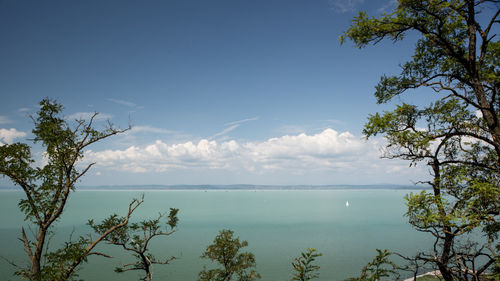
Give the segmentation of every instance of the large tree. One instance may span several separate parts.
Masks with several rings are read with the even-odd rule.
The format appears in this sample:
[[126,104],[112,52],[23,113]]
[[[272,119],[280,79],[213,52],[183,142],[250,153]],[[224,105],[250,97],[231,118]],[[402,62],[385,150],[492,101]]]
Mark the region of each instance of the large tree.
[[[435,102],[422,106],[403,103],[396,106],[395,110],[371,115],[364,131],[368,138],[382,133],[387,141],[384,157],[408,160],[413,165],[424,162],[429,168],[432,178],[425,181],[432,186],[432,191],[409,195],[407,216],[411,224],[419,231],[430,233],[436,239],[430,251],[418,252],[412,260],[437,268],[445,280],[475,278],[485,274],[495,262],[496,253],[493,243],[498,240],[500,199],[500,98],[498,94],[500,46],[497,33],[500,1],[455,0],[451,1],[435,0],[426,1],[400,0],[392,13],[370,18],[364,11],[355,18],[352,25],[341,37],[341,43],[350,38],[360,49],[387,39],[396,42],[402,40],[410,33],[419,37],[411,60],[403,64],[398,75],[389,76],[383,75],[376,87],[375,95],[380,103],[386,103],[403,94],[419,88],[427,89],[435,94]],[[481,239],[474,236],[479,230],[485,234]]]
[[14,184],[20,186],[25,194],[25,198],[20,200],[19,207],[25,215],[25,220],[34,228],[32,232],[33,237],[27,235],[25,229],[21,228],[21,239],[29,259],[29,267],[18,270],[17,274],[32,281],[47,280],[68,280],[75,277],[77,267],[91,255],[103,255],[94,250],[96,245],[111,233],[126,225],[133,211],[141,204],[143,200],[133,200],[130,204],[127,212],[123,218],[103,231],[99,237],[92,239],[88,236],[83,236],[76,240],[67,241],[61,248],[48,247],[48,239],[54,232],[54,226],[65,210],[67,201],[79,179],[88,172],[94,163],[89,164],[81,169],[76,168],[83,156],[84,149],[96,142],[127,130],[117,129],[110,124],[102,131],[97,130],[92,126],[97,112],[88,120],[78,120],[72,125],[69,120],[62,116],[62,106],[56,102],[47,98],[40,101],[40,109],[36,116],[32,117],[34,124],[33,134],[35,143],[41,143],[45,149],[43,157],[45,162],[43,166],[36,165],[29,145],[22,143],[7,144],[0,147],[0,174],[11,179]]

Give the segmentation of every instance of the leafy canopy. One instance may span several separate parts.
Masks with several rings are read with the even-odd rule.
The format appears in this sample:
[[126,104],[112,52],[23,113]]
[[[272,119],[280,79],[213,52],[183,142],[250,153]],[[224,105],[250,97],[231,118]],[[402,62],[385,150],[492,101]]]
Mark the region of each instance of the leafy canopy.
[[[228,281],[232,280],[245,281],[255,280],[261,276],[255,271],[251,270],[256,266],[254,254],[247,252],[240,253],[241,248],[248,246],[248,241],[240,241],[239,238],[233,238],[234,231],[228,230],[221,230],[214,240],[213,244],[209,245],[201,257],[218,263],[223,267],[209,270],[205,268],[199,274],[199,281]],[[235,275],[236,279],[232,279]]]
[[[341,43],[351,39],[359,49],[387,39],[397,43],[411,32],[418,35],[413,57],[401,66],[401,72],[396,75],[383,75],[374,90],[378,103],[386,103],[417,88],[427,89],[435,94],[435,100],[427,105],[401,103],[393,110],[371,115],[363,133],[368,137],[383,135],[387,142],[383,157],[408,160],[412,166],[421,163],[429,167],[432,179],[424,182],[433,187],[433,191],[407,195],[408,210],[406,214],[410,222],[417,230],[431,234],[436,240],[431,252],[418,252],[412,260],[437,267],[445,280],[478,278],[488,270],[498,257],[492,244],[498,239],[500,208],[500,98],[498,94],[500,46],[497,34],[500,10],[498,1],[444,0],[399,0],[396,9],[391,13],[372,18],[362,11],[354,20],[352,26],[340,37]],[[479,242],[471,242],[472,234],[480,230],[484,231],[484,238]],[[482,258],[484,262],[479,262],[478,257]]]
[[135,200],[130,204],[127,216],[115,225],[110,226],[102,235],[95,240],[85,237],[63,243],[60,249],[48,249],[48,238],[54,234],[54,223],[58,221],[66,207],[66,203],[78,180],[91,168],[93,162],[80,170],[76,166],[83,156],[84,149],[90,145],[110,136],[126,131],[114,128],[110,122],[104,130],[98,130],[93,127],[93,122],[98,113],[94,113],[89,120],[76,119],[73,123],[62,116],[63,106],[47,98],[40,101],[40,108],[36,116],[32,118],[34,125],[32,132],[34,137],[32,142],[41,144],[45,150],[43,154],[43,165],[37,165],[29,145],[24,143],[5,144],[0,146],[0,174],[22,188],[25,197],[19,201],[19,208],[25,215],[25,219],[35,230],[30,238],[21,227],[21,239],[29,259],[29,266],[25,268],[21,267],[16,274],[30,280],[70,280],[77,277],[76,270],[81,263],[87,261],[88,256],[98,253],[92,251],[104,236],[127,224],[129,216],[141,202]]
[[296,258],[294,262],[292,262],[292,266],[294,271],[294,275],[291,281],[306,281],[314,279],[319,278],[319,272],[320,266],[313,264],[317,257],[322,256],[322,253],[318,253],[316,249],[312,248],[308,248],[306,252],[302,252],[300,257]]

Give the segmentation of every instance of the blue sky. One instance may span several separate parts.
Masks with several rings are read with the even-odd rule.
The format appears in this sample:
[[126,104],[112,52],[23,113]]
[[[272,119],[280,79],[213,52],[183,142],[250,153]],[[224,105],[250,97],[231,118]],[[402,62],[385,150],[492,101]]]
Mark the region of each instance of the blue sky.
[[[125,128],[129,122],[134,126],[131,131],[93,146],[82,163],[97,161],[96,165],[80,183],[85,185],[132,184],[334,184],[409,183],[427,178],[424,168],[408,168],[408,163],[379,159],[383,139],[363,140],[361,131],[368,115],[391,107],[391,105],[377,105],[372,92],[381,75],[398,73],[398,66],[411,56],[414,39],[396,44],[387,42],[362,50],[357,49],[349,42],[341,46],[338,39],[359,9],[376,16],[394,7],[394,0],[257,0],[69,1],[0,1],[0,94],[0,142],[28,141],[32,125],[28,115],[36,112],[38,102],[46,96],[63,103],[68,120],[97,111],[102,115],[98,125],[103,127],[106,119]],[[35,156],[41,158],[40,148],[34,147]],[[2,179],[0,185],[9,185],[9,180]]]

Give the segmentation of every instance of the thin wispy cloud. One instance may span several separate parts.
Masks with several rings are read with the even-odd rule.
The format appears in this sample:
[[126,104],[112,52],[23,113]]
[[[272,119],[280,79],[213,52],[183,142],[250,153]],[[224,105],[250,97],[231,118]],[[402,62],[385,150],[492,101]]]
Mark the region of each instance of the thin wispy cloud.
[[192,135],[187,134],[181,131],[173,130],[168,129],[149,125],[132,125],[130,130],[128,130],[121,135],[121,137],[118,137],[115,144],[122,148],[127,147],[148,141],[159,139],[166,141],[173,142],[180,142],[188,140],[193,140]]
[[344,124],[344,122],[340,120],[336,119],[328,119],[324,120],[321,120],[329,124]]
[[356,11],[358,6],[364,3],[364,0],[330,0],[329,2],[332,9],[336,11],[337,12],[343,13]]
[[377,10],[378,13],[386,13],[392,10],[397,7],[398,3],[398,1],[396,0],[388,0],[383,6],[378,9]]
[[0,116],[0,124],[8,124],[12,123],[12,119],[11,121],[8,117],[4,116]]
[[223,136],[234,130],[240,126],[242,124],[248,122],[259,120],[259,117],[257,116],[255,117],[249,118],[235,121],[229,122],[223,125],[228,126],[225,129],[215,134],[211,137],[209,138],[212,139],[218,137]]
[[211,137],[213,138],[224,135],[232,131],[240,126],[240,124],[234,124],[226,128],[222,131],[218,133],[217,133]]
[[145,125],[147,126],[133,126],[131,130],[129,131],[132,133],[137,133],[141,132],[148,133],[167,134],[173,134],[178,133],[175,131],[162,128],[152,127],[154,126],[149,126]]
[[227,126],[232,125],[245,123],[246,122],[259,120],[259,118],[257,115],[256,117],[244,119],[236,121],[230,122],[223,125]]
[[21,108],[20,108],[16,111],[20,113],[28,112],[32,110],[31,108],[23,107]]
[[125,106],[130,107],[137,107],[137,104],[129,101],[117,99],[109,98],[105,99],[107,100],[114,103]]
[[[70,120],[90,120],[91,117],[95,115],[95,112],[77,112],[75,113],[65,117],[65,119]],[[98,113],[94,118],[94,120],[108,120],[112,118],[112,115],[103,113]]]

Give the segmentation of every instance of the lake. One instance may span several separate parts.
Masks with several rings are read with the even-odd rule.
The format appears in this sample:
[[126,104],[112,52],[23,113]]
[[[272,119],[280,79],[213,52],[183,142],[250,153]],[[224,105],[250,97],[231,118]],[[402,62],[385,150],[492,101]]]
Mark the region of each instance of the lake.
[[[153,218],[160,212],[168,211],[171,207],[180,209],[178,231],[168,237],[157,237],[150,250],[157,256],[169,257],[173,255],[179,258],[168,265],[157,265],[154,269],[154,280],[196,280],[198,273],[204,266],[211,267],[210,263],[198,258],[221,229],[232,229],[240,239],[248,241],[249,246],[244,249],[255,254],[258,271],[264,280],[290,280],[292,272],[291,261],[307,248],[315,248],[324,255],[316,260],[321,267],[319,280],[342,280],[348,277],[358,275],[362,267],[376,255],[376,248],[408,253],[431,247],[431,238],[412,229],[403,215],[406,209],[403,197],[411,190],[324,190],[304,191],[291,190],[269,191],[225,191],[221,190],[199,191],[78,191],[72,194],[63,215],[57,226],[57,234],[52,240],[52,245],[56,245],[74,233],[91,232],[85,224],[91,218],[98,221],[113,213],[124,215],[131,199],[145,193],[145,201],[132,216],[134,221],[147,218]],[[20,235],[20,227],[24,225],[23,216],[17,208],[17,203],[24,193],[17,191],[0,191],[0,254],[22,265],[26,263],[22,243],[17,239]],[[128,254],[113,246],[101,246],[100,250],[112,254],[115,259],[93,256],[80,272],[80,278],[93,281],[124,280],[139,280],[137,271],[118,274],[112,271],[116,265],[133,261]],[[14,268],[0,259],[0,274],[3,280],[20,280],[12,276]],[[346,207],[346,200],[351,206]]]

